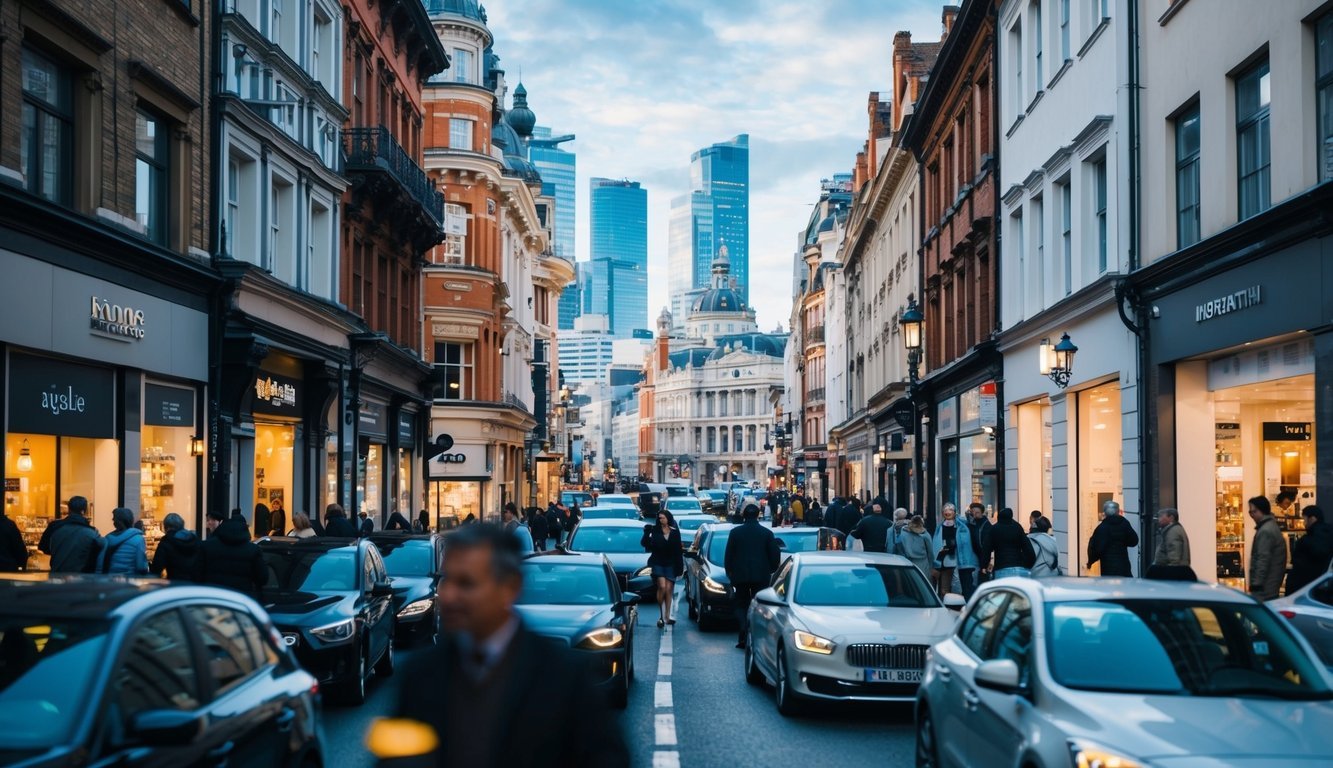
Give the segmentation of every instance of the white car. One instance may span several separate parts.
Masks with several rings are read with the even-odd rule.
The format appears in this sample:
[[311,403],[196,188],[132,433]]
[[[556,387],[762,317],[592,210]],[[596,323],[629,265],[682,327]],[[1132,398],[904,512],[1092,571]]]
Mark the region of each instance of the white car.
[[698,498],[691,496],[673,496],[667,498],[664,503],[665,509],[671,512],[675,517],[684,514],[703,514],[702,505]]
[[1289,621],[1296,630],[1306,638],[1327,667],[1333,668],[1333,572],[1329,572],[1294,593],[1283,598],[1266,603],[1267,607],[1277,612]]
[[949,606],[962,607],[963,597],[952,594],[942,603],[916,567],[904,557],[877,552],[797,552],[775,573],[773,587],[760,591],[749,608],[749,630],[744,663],[747,682],[757,685],[769,680],[774,684],[777,709],[785,716],[798,713],[804,700],[912,701],[922,678],[927,649],[951,633],[957,614]]
[[1275,614],[1247,595],[1218,585],[1125,579],[1006,578],[981,586],[951,636],[931,649],[916,705],[916,766],[1011,766],[1027,768],[1082,766],[1193,768],[1328,765],[1333,751],[1333,679],[1315,659],[1312,649]]
[[638,508],[633,498],[625,494],[602,494],[597,497],[596,502],[596,506],[601,507],[608,507],[612,506],[621,507],[629,507],[637,510]]

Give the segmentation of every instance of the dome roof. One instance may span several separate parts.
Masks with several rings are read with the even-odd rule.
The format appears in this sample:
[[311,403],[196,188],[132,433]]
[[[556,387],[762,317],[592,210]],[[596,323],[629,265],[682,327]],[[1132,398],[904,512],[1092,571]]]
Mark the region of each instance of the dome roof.
[[785,347],[785,336],[773,336],[768,334],[753,333],[721,336],[716,339],[717,347],[708,355],[708,360],[720,360],[734,350],[743,349],[755,354],[779,358],[784,357]]
[[439,16],[448,15],[458,16],[478,22],[483,25],[487,24],[487,19],[484,7],[475,0],[425,0],[426,9],[430,17],[434,18]]
[[536,123],[535,113],[527,105],[527,91],[520,81],[514,92],[513,101],[513,106],[506,114],[506,121],[516,132],[520,136],[527,137],[531,136]]
[[522,143],[517,133],[505,118],[503,118],[492,123],[492,136],[491,141],[493,145],[502,149],[505,154],[512,154],[521,151]]
[[734,290],[729,288],[714,288],[706,291],[694,302],[693,311],[714,313],[723,312],[742,312],[745,308],[738,293]]

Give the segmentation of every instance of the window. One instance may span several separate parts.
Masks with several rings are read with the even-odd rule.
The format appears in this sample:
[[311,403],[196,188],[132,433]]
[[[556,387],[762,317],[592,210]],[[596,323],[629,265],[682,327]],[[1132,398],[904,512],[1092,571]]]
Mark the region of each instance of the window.
[[473,347],[471,343],[449,342],[435,342],[435,365],[441,376],[442,390],[438,397],[447,400],[460,400],[473,398],[472,386],[473,362]]
[[162,709],[191,710],[199,707],[201,696],[191,646],[191,640],[177,611],[169,610],[150,617],[134,630],[124,662],[115,667],[115,694],[122,723],[127,727],[135,714],[146,710]]
[[473,120],[459,118],[450,118],[450,134],[449,145],[451,149],[464,150],[473,150],[472,134],[473,128]]
[[1177,238],[1177,248],[1183,248],[1198,242],[1201,236],[1200,227],[1200,111],[1197,103],[1175,119]]
[[1021,317],[1027,303],[1024,292],[1025,286],[1022,280],[1022,276],[1026,275],[1028,267],[1025,249],[1021,247],[1024,235],[1022,208],[1017,208],[1011,215],[1011,236],[1014,243],[1020,244],[1015,250],[1018,255],[1017,273],[1020,277],[1020,283],[1014,297],[1017,303],[1016,309]]
[[136,192],[135,201],[136,221],[144,230],[144,235],[154,242],[165,244],[168,226],[167,215],[167,195],[168,131],[160,118],[141,109],[136,114],[136,137],[135,156]]
[[1032,626],[1031,606],[1029,600],[1022,594],[1012,594],[996,629],[990,658],[1014,660],[1020,670],[1020,679],[1026,680],[1028,669],[1028,657],[1031,644]]
[[1267,209],[1270,204],[1270,134],[1269,119],[1270,97],[1270,80],[1269,65],[1266,59],[1237,78],[1235,88],[1237,124],[1238,216],[1243,220]]
[[1014,106],[1013,113],[1018,114],[1024,111],[1025,99],[1025,93],[1023,75],[1023,63],[1024,57],[1022,25],[1021,21],[1016,23],[1011,32],[1013,43],[1014,55],[1013,59],[1014,67],[1014,76],[1012,84],[1013,102]]
[[241,174],[240,165],[236,160],[229,160],[228,166],[226,199],[227,203],[225,221],[226,236],[228,240],[228,249],[234,252],[236,235],[236,229],[239,218],[239,191]]
[[1328,13],[1316,22],[1316,85],[1318,117],[1318,147],[1319,177],[1322,182],[1333,178],[1333,13]]
[[282,0],[271,0],[271,16],[270,39],[275,42],[281,44],[282,40],[283,25],[282,4]]
[[1093,179],[1093,210],[1097,242],[1098,274],[1106,273],[1108,266],[1107,209],[1107,176],[1106,159],[1104,157],[1093,163],[1092,171]]
[[1072,293],[1073,283],[1072,222],[1072,191],[1067,178],[1057,185],[1060,207],[1061,255],[1065,296]]
[[1033,244],[1034,256],[1028,266],[1028,273],[1024,276],[1026,280],[1026,300],[1037,307],[1044,306],[1044,289],[1043,272],[1045,263],[1044,258],[1044,197],[1034,197],[1031,203],[1031,215],[1030,236]]
[[20,145],[21,167],[27,191],[51,201],[67,205],[71,203],[73,130],[72,87],[70,75],[52,60],[25,46],[22,50],[22,129]]
[[1000,618],[1000,609],[1008,596],[1007,592],[997,591],[987,595],[975,604],[957,630],[960,641],[965,645],[980,659],[986,659],[989,639]]
[[1044,37],[1043,32],[1041,0],[1035,0],[1032,4],[1032,21],[1034,53],[1034,66],[1033,70],[1034,82],[1033,92],[1041,90],[1043,83],[1043,44]]
[[474,80],[472,73],[472,52],[468,50],[455,48],[453,51],[453,60],[451,64],[455,82],[473,84]]
[[467,211],[463,206],[455,204],[445,204],[445,228],[446,234],[443,249],[443,264],[466,264]]
[[1069,60],[1071,57],[1070,36],[1070,0],[1060,0],[1060,28],[1061,54],[1062,60]]
[[184,609],[201,637],[206,671],[217,691],[222,692],[244,680],[256,671],[277,661],[277,655],[265,641],[256,624],[250,616],[227,608],[205,605],[196,605]]

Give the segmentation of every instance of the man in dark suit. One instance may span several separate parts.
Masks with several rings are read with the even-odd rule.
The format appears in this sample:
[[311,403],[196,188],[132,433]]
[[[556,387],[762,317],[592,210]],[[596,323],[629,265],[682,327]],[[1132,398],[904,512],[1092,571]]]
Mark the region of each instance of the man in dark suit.
[[857,523],[849,535],[861,540],[865,552],[887,552],[888,531],[892,528],[892,522],[883,513],[887,502],[877,500],[870,505],[870,512]]
[[[575,652],[527,631],[513,608],[522,586],[518,541],[493,523],[462,527],[449,538],[437,600],[442,634],[440,644],[414,660],[405,674],[413,683],[401,689],[393,726],[402,724],[433,737],[421,739],[422,753],[406,756],[402,739],[378,738],[375,726],[368,741],[386,766],[465,766],[478,768],[519,766],[620,767],[631,762],[617,720],[609,711],[605,695],[594,689],[592,674]],[[391,750],[375,749],[380,742],[387,742]]]
[[734,604],[738,622],[738,648],[746,647],[748,632],[748,608],[756,593],[770,585],[773,574],[781,563],[780,551],[776,538],[771,530],[758,524],[759,508],[754,505],[747,505],[743,511],[744,522],[729,533],[724,556],[724,566],[733,589]]

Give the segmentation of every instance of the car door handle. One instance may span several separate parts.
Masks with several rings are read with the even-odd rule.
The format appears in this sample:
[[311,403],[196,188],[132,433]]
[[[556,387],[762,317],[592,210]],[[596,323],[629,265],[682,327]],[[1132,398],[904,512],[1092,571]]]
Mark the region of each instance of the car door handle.
[[229,757],[234,748],[234,742],[228,741],[208,751],[207,756],[208,758],[216,768],[225,768]]
[[942,664],[935,664],[932,669],[941,680],[947,682],[951,680],[952,672],[950,668]]
[[279,732],[288,732],[290,731],[296,717],[296,711],[290,708],[284,708],[274,722],[275,726]]
[[969,690],[964,692],[964,703],[968,711],[973,712],[977,711],[980,699],[978,695],[972,691]]

